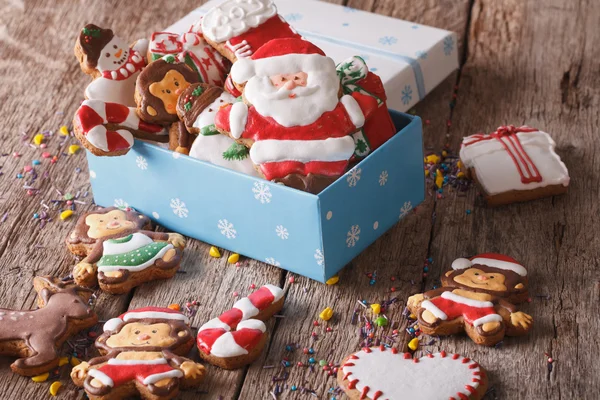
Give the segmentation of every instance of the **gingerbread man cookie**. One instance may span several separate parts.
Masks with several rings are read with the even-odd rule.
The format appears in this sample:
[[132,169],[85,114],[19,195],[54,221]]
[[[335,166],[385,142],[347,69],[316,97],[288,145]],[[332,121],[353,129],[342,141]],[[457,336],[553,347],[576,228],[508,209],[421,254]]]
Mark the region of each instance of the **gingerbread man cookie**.
[[438,400],[480,400],[487,391],[488,381],[486,372],[477,362],[457,354],[450,354],[443,351],[439,353],[428,354],[420,358],[414,357],[409,353],[400,353],[394,348],[387,348],[383,346],[377,347],[364,348],[360,351],[346,357],[338,371],[337,379],[339,384],[351,400],[417,399]]
[[333,60],[325,55],[319,48],[304,40],[292,38],[271,40],[254,53],[251,58],[240,59],[232,66],[231,75],[235,83],[246,82],[243,91],[244,102],[237,102],[219,110],[215,118],[215,125],[218,130],[250,148],[250,157],[265,179],[317,194],[344,173],[355,150],[354,140],[351,135],[363,126],[366,120],[378,107],[377,100],[373,97],[357,92],[340,97],[340,81]]
[[197,340],[200,357],[212,364],[225,369],[236,369],[253,362],[260,354],[266,342],[267,336],[264,322],[282,309],[284,302],[284,294],[281,288],[271,285],[265,285],[245,298],[238,300],[231,309],[200,327],[198,331]]
[[191,84],[199,81],[198,77],[191,68],[184,63],[178,62],[174,56],[170,55],[149,64],[138,77],[136,86],[135,97],[138,115],[145,121],[158,124],[167,125],[178,121],[177,113],[176,109],[177,101],[181,93]]
[[76,385],[84,388],[89,398],[93,400],[116,400],[138,395],[145,399],[171,399],[177,396],[179,390],[196,386],[203,380],[205,371],[203,366],[181,356],[187,354],[193,346],[194,341],[188,317],[177,311],[168,308],[146,307],[126,312],[117,318],[109,319],[103,327],[104,332],[96,341],[96,347],[103,356],[81,363],[72,370],[71,377]]
[[90,75],[95,79],[86,87],[85,94],[87,99],[101,100],[107,102],[121,104],[127,106],[135,106],[133,97],[136,79],[140,72],[146,65],[145,56],[149,42],[145,39],[137,41],[133,47],[128,46],[123,40],[113,34],[112,30],[104,29],[92,24],[88,24],[81,31],[75,45],[75,55],[79,61],[82,69],[85,73]]
[[19,357],[16,361],[11,364],[11,369],[18,374],[26,376],[35,376],[50,371],[58,366],[61,346],[71,337],[81,331],[91,327],[97,323],[98,319],[88,303],[92,291],[50,277],[35,277],[34,285],[39,297],[38,303],[40,308],[36,310],[22,310],[0,309],[0,355]]
[[[158,279],[166,279],[174,276],[179,267],[185,243],[184,237],[176,233],[162,233],[140,229],[141,220],[138,214],[133,214],[129,211],[112,208],[106,208],[89,212],[80,217],[77,226],[87,226],[87,236],[96,240],[94,246],[80,263],[75,266],[73,275],[77,283],[86,287],[94,287],[98,282],[101,289],[107,292],[115,294],[126,293],[134,287],[146,282]],[[79,232],[86,228],[75,228]]]
[[492,346],[503,340],[504,336],[518,336],[527,334],[531,328],[533,321],[532,317],[518,310],[514,304],[522,303],[528,299],[528,289],[527,270],[519,263],[510,257],[494,253],[486,253],[467,259],[462,258],[454,261],[452,265],[453,270],[447,272],[442,279],[442,287],[424,293],[411,296],[408,300],[407,306],[417,317],[419,327],[425,334],[442,336],[465,332],[477,344]]

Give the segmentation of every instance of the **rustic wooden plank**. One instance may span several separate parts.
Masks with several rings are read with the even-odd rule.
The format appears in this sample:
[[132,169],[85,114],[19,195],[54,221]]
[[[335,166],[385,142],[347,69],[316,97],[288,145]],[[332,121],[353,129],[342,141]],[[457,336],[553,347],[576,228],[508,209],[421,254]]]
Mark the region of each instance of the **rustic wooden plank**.
[[[551,133],[558,145],[557,150],[569,168],[573,180],[568,195],[494,209],[485,208],[474,190],[466,196],[445,195],[437,204],[437,221],[431,246],[436,268],[426,286],[430,288],[456,257],[490,251],[506,253],[523,262],[529,268],[532,302],[522,308],[534,316],[534,328],[528,338],[508,338],[501,349],[489,349],[476,346],[464,337],[443,339],[440,347],[472,356],[488,369],[495,392],[490,398],[525,398],[529,399],[596,398],[600,384],[597,379],[600,369],[595,357],[600,348],[596,332],[599,327],[599,240],[596,232],[598,209],[598,150],[597,135],[599,95],[597,76],[598,47],[593,45],[600,37],[595,22],[600,16],[600,3],[584,1],[563,2],[555,1],[499,1],[477,0],[474,4],[468,43],[467,61],[460,77],[460,93],[453,117],[451,148],[457,150],[463,135],[492,130],[500,124],[527,124]],[[552,372],[548,371],[545,352],[551,353],[555,361]]]

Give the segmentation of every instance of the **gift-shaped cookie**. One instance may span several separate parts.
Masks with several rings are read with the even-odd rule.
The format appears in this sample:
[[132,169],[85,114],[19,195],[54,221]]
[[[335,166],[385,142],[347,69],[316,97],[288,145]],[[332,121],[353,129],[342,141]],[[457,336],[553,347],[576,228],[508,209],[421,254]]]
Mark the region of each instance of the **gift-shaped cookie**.
[[485,198],[488,205],[495,206],[534,199],[566,193],[570,179],[567,168],[555,151],[556,144],[548,134],[537,129],[524,126],[518,128],[511,125],[499,127],[495,132],[488,134],[478,134],[463,138],[460,154],[460,159],[466,174],[476,182]]
[[94,246],[80,263],[76,265],[73,271],[73,275],[77,283],[86,287],[94,287],[98,282],[101,289],[107,292],[115,294],[126,293],[134,287],[146,282],[154,280],[171,278],[178,270],[185,245],[185,239],[177,233],[163,233],[151,231],[141,230],[139,214],[124,210],[113,208],[106,208],[89,212],[81,216],[76,226],[86,226],[87,236],[96,240]]
[[146,307],[126,312],[119,317],[108,320],[103,327],[104,332],[96,341],[96,345],[102,356],[80,364],[72,369],[71,376],[76,385],[84,388],[90,399],[114,400],[137,396],[146,399],[171,399],[177,396],[179,390],[196,386],[203,380],[205,371],[203,366],[184,357],[193,346],[193,338],[188,317],[181,313],[168,308]]
[[357,92],[340,97],[340,83],[333,60],[325,55],[317,46],[301,39],[274,39],[265,44],[249,58],[240,59],[232,67],[231,74],[235,83],[245,83],[243,91],[244,102],[238,102],[220,109],[215,118],[216,128],[250,148],[250,157],[265,179],[317,194],[344,173],[355,150],[354,140],[351,135],[363,126],[366,120],[378,107],[376,98]]
[[519,263],[510,257],[494,253],[485,253],[467,259],[461,258],[454,261],[451,269],[442,278],[442,287],[424,293],[411,296],[408,300],[407,306],[416,317],[421,331],[426,334],[440,336],[456,334],[464,331],[477,344],[492,346],[503,340],[504,336],[518,336],[528,334],[534,320],[530,316],[518,310],[516,305],[528,299],[528,282],[526,269]]

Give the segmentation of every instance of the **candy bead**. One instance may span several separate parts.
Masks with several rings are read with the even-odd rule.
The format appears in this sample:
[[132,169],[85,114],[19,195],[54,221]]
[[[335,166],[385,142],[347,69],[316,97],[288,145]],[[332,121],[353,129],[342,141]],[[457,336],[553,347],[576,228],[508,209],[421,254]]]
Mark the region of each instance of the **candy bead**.
[[168,307],[168,308],[176,311],[180,311],[181,309],[180,305],[175,303],[174,304],[170,304]]
[[48,379],[49,375],[49,373],[43,373],[45,374],[38,375],[31,378],[33,382],[44,382]]
[[374,314],[379,315],[381,311],[381,305],[376,303],[372,304],[371,303],[371,308]]
[[66,210],[62,212],[61,211],[60,218],[61,220],[65,220],[72,216],[73,215],[73,211],[71,210]]
[[73,144],[75,145],[70,145],[68,149],[68,154],[72,155],[77,153],[80,149],[80,147],[81,146]]
[[408,344],[408,348],[413,351],[416,351],[419,345],[419,339],[417,338],[413,338]]
[[41,145],[44,139],[44,135],[42,134],[36,134],[33,139],[33,143],[38,146]]
[[217,247],[213,246],[212,245],[209,251],[209,255],[214,258],[220,258],[221,256],[221,254]]
[[49,158],[53,156],[48,152],[43,152],[42,155],[43,158]]
[[239,261],[240,255],[236,253],[232,253],[228,258],[228,263],[233,264],[237,263]]
[[39,165],[42,163],[38,160],[36,159],[32,161],[32,165]]
[[326,360],[320,360],[319,363],[319,365],[323,367],[323,366],[327,366],[327,364]]
[[56,381],[52,383],[49,389],[49,391],[52,396],[56,396],[58,393],[58,392],[62,386],[62,384],[60,381]]
[[319,316],[322,320],[327,321],[331,319],[333,315],[333,311],[330,307],[326,307],[319,315]]
[[337,274],[326,281],[326,284],[329,285],[334,285],[339,282],[339,277]]
[[375,320],[375,324],[380,327],[382,327],[387,326],[388,322],[388,321],[385,317],[381,316]]

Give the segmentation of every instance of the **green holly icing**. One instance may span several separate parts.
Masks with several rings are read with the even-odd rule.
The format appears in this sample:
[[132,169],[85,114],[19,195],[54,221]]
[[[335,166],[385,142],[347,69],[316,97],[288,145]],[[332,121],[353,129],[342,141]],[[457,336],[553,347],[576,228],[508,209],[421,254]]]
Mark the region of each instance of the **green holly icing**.
[[155,53],[151,53],[151,57],[152,61],[155,61],[161,58],[162,57],[161,54]]
[[201,73],[198,69],[196,64],[193,59],[192,59],[188,53],[186,53],[184,57],[184,63],[190,67],[193,71],[197,73],[198,76],[200,81],[202,82],[204,81]]
[[184,104],[184,109],[187,113],[188,110],[189,112],[192,106],[192,103],[190,102],[188,102]]
[[239,160],[237,161],[244,160],[248,156],[249,152],[248,148],[238,143],[233,143],[222,155],[225,160],[230,161]]
[[356,146],[355,153],[357,154],[361,154],[365,153],[366,150],[367,152],[368,147],[365,141],[361,139],[358,139],[356,142]]
[[[120,254],[108,255],[103,255],[97,265],[100,267],[120,266],[129,267],[135,267],[143,264],[151,260],[158,255],[163,248],[170,244],[166,242],[154,242],[132,251]],[[127,238],[117,239],[115,240],[122,240]],[[114,242],[118,244],[123,242]],[[130,235],[128,239],[132,239]]]
[[163,56],[164,61],[170,64],[174,63],[175,61],[175,57],[172,55],[168,55],[164,57]]
[[196,96],[200,96],[204,91],[203,87],[201,86],[199,86],[193,90],[192,95],[198,97]]
[[100,30],[98,29],[89,29],[84,27],[82,30],[83,34],[87,36],[96,37],[100,37]]
[[217,135],[221,133],[216,129],[216,128],[214,124],[212,124],[201,128],[200,132],[202,136],[208,136]]
[[108,242],[118,244],[129,242],[132,239],[133,235],[133,234],[131,234],[122,238],[114,239],[109,239]]

